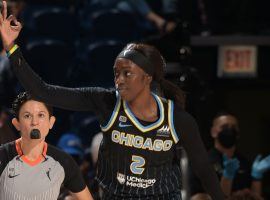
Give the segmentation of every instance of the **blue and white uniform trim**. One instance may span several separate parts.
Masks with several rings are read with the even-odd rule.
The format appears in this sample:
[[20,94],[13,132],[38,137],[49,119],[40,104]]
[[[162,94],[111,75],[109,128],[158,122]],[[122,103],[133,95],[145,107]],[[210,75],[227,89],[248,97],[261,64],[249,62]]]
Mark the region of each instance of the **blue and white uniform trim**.
[[168,120],[172,136],[175,143],[177,143],[179,140],[178,134],[176,132],[174,125],[174,105],[173,101],[169,100],[168,101]]
[[121,104],[121,100],[120,96],[116,90],[116,93],[117,101],[111,116],[109,122],[108,121],[107,125],[104,126],[100,126],[102,131],[104,131],[104,132],[109,130],[115,121],[116,118],[120,109]]
[[127,115],[134,125],[142,132],[146,132],[152,130],[156,128],[162,124],[164,120],[164,109],[163,104],[160,98],[156,95],[152,93],[158,105],[159,111],[159,116],[160,116],[158,120],[154,123],[147,126],[143,126],[136,118],[130,109],[126,101],[123,102],[124,110]]

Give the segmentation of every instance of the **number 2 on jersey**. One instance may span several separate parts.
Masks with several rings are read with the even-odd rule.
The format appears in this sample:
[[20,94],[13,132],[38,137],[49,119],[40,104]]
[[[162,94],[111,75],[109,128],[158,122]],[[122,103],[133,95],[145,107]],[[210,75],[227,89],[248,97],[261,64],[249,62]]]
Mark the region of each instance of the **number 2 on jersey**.
[[144,158],[140,156],[132,155],[132,162],[130,166],[130,169],[133,174],[142,174],[144,170],[143,166],[145,165],[145,160]]

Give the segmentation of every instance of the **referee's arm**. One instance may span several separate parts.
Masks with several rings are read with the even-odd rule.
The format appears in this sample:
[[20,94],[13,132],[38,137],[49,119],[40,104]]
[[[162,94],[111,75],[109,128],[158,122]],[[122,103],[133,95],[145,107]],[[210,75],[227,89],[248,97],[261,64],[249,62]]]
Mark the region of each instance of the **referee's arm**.
[[72,193],[72,197],[73,196],[78,200],[94,200],[92,196],[87,187],[86,185],[85,189],[80,192],[76,193]]

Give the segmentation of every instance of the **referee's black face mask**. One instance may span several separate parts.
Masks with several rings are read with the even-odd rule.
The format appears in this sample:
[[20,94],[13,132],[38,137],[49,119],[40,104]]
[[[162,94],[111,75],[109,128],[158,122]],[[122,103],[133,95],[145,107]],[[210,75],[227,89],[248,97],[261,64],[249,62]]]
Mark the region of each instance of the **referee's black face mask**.
[[220,144],[225,148],[230,148],[236,145],[237,141],[239,135],[237,129],[234,127],[229,127],[225,126],[225,128],[224,126],[220,132],[219,131],[218,137],[219,138],[217,138]]

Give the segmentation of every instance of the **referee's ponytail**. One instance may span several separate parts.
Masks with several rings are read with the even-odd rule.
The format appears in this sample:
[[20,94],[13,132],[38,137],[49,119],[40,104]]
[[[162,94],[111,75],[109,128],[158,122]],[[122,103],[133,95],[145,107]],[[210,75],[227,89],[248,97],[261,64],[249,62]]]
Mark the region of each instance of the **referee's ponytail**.
[[147,73],[151,76],[153,77],[153,81],[157,83],[161,90],[161,92],[165,98],[169,99],[174,100],[177,105],[184,109],[185,107],[185,95],[183,91],[176,85],[169,81],[164,78],[164,75],[165,61],[163,57],[158,50],[154,47],[146,44],[142,44],[130,43],[122,50],[118,56],[118,58],[126,58],[132,61],[140,67]]

